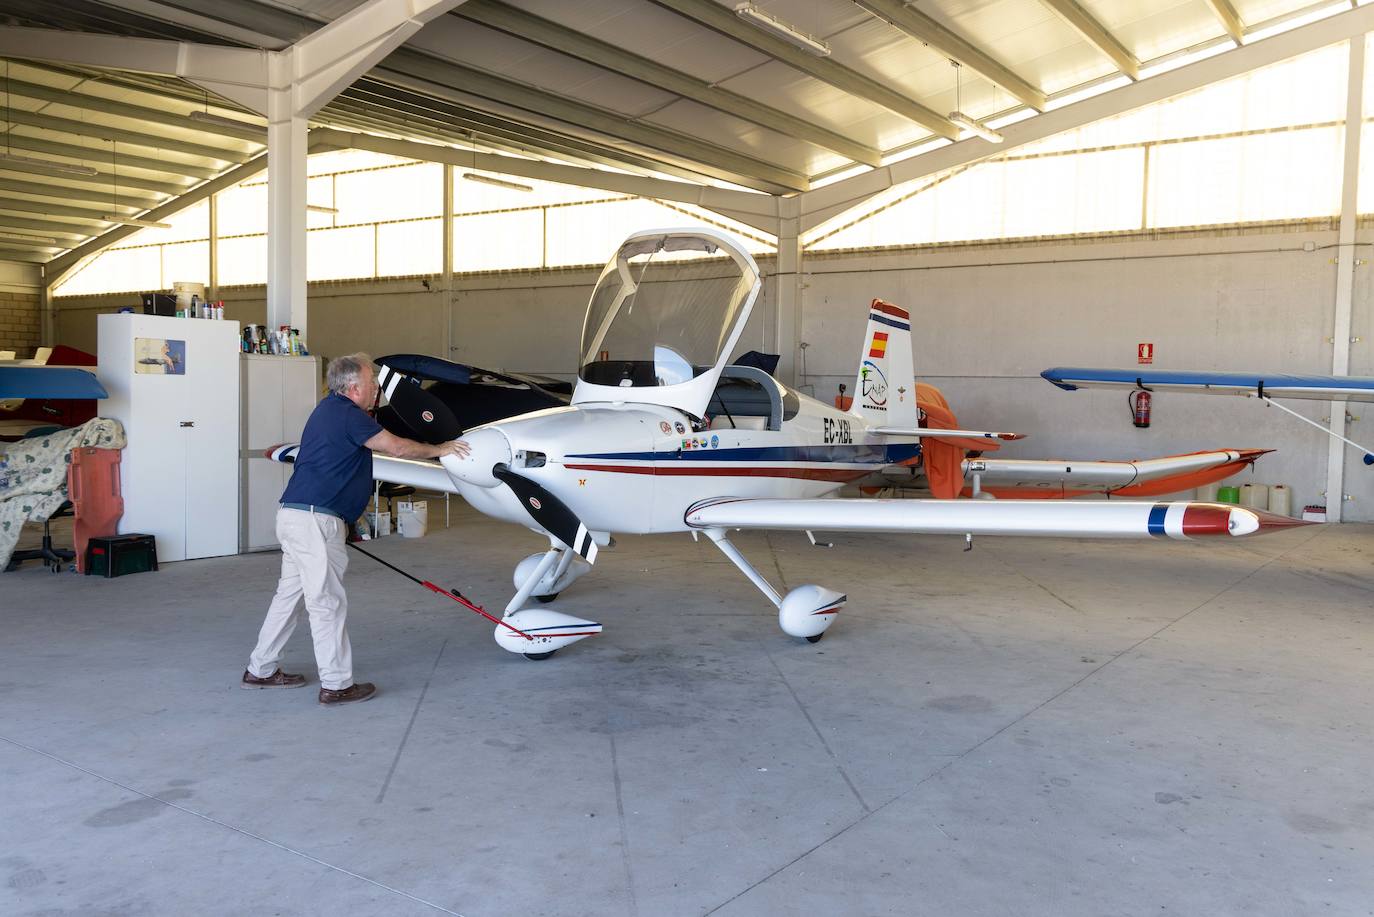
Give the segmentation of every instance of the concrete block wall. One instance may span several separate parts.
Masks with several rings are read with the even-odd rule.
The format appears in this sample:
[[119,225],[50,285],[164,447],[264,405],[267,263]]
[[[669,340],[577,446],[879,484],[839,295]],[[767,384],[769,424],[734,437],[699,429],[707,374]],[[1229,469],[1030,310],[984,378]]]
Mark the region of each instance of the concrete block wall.
[[41,297],[39,293],[0,286],[0,350],[14,350],[17,358],[23,359],[33,357],[35,348],[40,345],[41,321]]
[[[1322,433],[1252,399],[1159,394],[1151,428],[1133,428],[1122,392],[1062,392],[1039,378],[1039,371],[1055,365],[1135,366],[1137,343],[1155,344],[1154,368],[1330,373],[1335,292],[1334,228],[1310,224],[1246,230],[807,256],[800,327],[802,390],[826,401],[855,378],[868,301],[877,296],[910,309],[917,378],[941,387],[965,427],[1026,432],[1029,439],[1003,447],[1006,458],[1130,459],[1217,448],[1258,447],[1278,449],[1238,480],[1292,486],[1295,506],[1325,501],[1328,440]],[[575,370],[582,315],[597,274],[593,269],[465,275],[447,293],[419,280],[311,284],[308,344],[317,354],[420,352],[493,368],[571,377]],[[1363,264],[1357,267],[1351,373],[1374,376],[1374,284]],[[58,300],[59,340],[94,347],[94,313],[134,301],[123,295]],[[1374,474],[1346,449],[1346,519],[1374,522]],[[772,350],[776,324],[772,285],[767,282],[739,349]],[[260,287],[224,292],[227,317],[244,322],[262,322],[265,291]],[[1353,404],[1349,437],[1374,446],[1374,412]],[[1294,409],[1319,422],[1330,413],[1326,402],[1292,402]]]

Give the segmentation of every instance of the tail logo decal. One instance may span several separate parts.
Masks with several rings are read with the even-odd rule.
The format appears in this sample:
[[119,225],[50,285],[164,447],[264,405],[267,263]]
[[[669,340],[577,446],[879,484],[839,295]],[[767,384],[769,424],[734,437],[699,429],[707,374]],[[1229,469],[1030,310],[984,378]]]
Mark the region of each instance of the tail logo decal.
[[886,410],[888,384],[884,375],[877,365],[866,359],[861,369],[862,383],[861,395],[865,407],[881,410]]
[[873,338],[869,353],[870,358],[878,359],[884,357],[887,345],[888,335],[886,332],[875,332]]

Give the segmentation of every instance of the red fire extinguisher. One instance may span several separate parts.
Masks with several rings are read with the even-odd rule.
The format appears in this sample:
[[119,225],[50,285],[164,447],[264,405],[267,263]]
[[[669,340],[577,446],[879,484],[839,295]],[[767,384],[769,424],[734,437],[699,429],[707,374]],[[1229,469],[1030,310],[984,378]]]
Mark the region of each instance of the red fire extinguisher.
[[1131,410],[1134,426],[1138,428],[1149,428],[1151,419],[1151,403],[1152,397],[1150,392],[1146,390],[1135,390],[1128,395],[1128,403]]

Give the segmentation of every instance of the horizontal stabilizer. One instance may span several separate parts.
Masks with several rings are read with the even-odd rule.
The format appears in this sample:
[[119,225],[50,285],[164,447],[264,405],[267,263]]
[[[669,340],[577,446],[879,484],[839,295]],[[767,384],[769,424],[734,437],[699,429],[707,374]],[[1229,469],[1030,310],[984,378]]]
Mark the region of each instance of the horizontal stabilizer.
[[893,499],[757,499],[721,498],[696,504],[687,511],[686,522],[694,528],[725,528],[876,533],[1004,535],[1088,538],[1135,538],[1166,537],[1178,539],[1226,535],[1237,537],[1306,524],[1300,520],[1243,507],[1211,503],[1110,501],[1102,502],[935,500]]
[[1154,391],[1171,391],[1238,395],[1287,399],[1374,401],[1374,377],[1235,372],[1203,372],[1065,367],[1056,367],[1042,372],[1041,376],[1058,387],[1070,391],[1082,388],[1144,388]]
[[962,438],[1011,441],[1023,439],[1027,434],[1001,432],[948,429],[915,428],[874,427],[867,432],[878,435],[938,439],[955,439]]

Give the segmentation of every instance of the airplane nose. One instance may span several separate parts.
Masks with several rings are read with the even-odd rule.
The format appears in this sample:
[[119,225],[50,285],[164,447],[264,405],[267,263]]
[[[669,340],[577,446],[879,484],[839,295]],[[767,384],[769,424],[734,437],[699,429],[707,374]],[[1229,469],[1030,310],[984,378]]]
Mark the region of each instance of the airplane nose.
[[485,488],[492,488],[500,483],[492,474],[492,468],[498,464],[509,464],[512,459],[512,452],[508,439],[495,428],[486,428],[462,437],[471,446],[470,454],[465,458],[449,455],[443,456],[440,461],[451,476],[460,481]]

